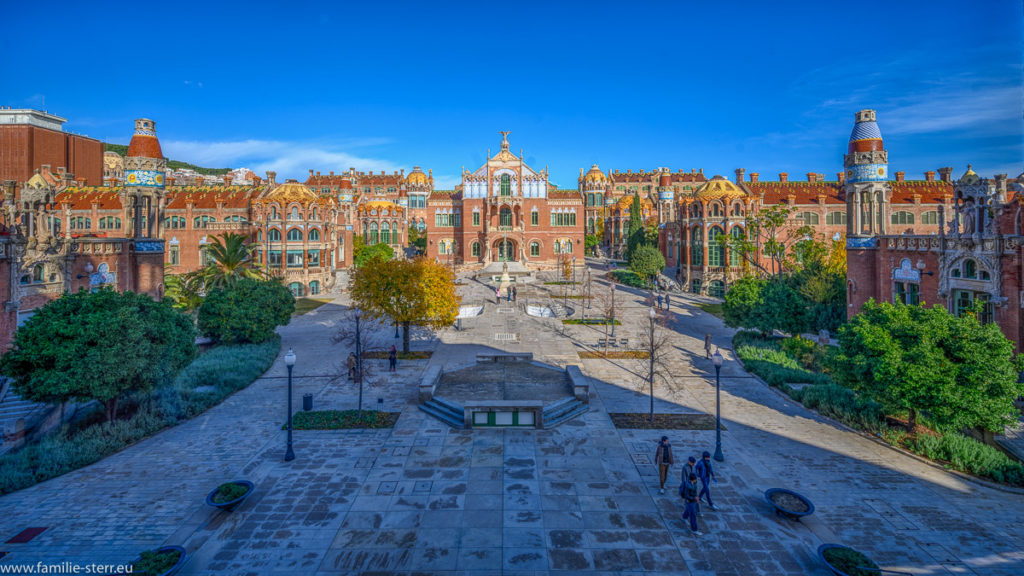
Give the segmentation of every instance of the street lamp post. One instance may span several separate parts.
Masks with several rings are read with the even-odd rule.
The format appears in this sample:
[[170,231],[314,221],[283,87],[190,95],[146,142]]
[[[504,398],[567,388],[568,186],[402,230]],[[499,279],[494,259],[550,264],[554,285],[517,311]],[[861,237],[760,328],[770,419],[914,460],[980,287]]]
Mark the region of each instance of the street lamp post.
[[360,323],[361,313],[357,308],[355,312],[356,332],[356,376],[359,389],[358,402],[358,412],[357,417],[361,422],[362,416],[363,377],[362,364],[361,335]]
[[721,434],[720,399],[720,371],[723,364],[723,357],[717,349],[712,358],[716,374],[716,449],[714,455],[715,461],[724,461],[724,456],[722,451]]
[[576,256],[572,256],[572,285],[573,294],[575,295],[576,278],[575,274]]
[[294,460],[295,456],[293,448],[293,438],[292,407],[292,371],[296,360],[296,356],[290,348],[284,358],[287,369],[288,376],[287,429],[287,445],[285,461],[289,461]]
[[615,300],[616,286],[613,282],[611,285],[611,335],[613,339],[615,336],[615,327],[616,323],[615,316],[616,318],[615,309]]
[[654,401],[653,386],[654,382],[655,344],[655,328],[656,312],[653,305],[649,310],[650,329],[649,338],[649,372],[648,376],[650,396],[650,421],[653,422],[654,408]]

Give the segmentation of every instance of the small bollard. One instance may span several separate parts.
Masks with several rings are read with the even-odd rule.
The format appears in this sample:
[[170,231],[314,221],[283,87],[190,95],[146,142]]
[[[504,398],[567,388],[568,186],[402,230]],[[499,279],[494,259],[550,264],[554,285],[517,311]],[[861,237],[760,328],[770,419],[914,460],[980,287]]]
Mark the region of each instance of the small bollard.
[[378,397],[377,400],[378,412],[383,412],[384,403],[384,399],[382,397]]
[[303,395],[303,411],[311,411],[313,408],[313,395],[310,393],[308,393]]

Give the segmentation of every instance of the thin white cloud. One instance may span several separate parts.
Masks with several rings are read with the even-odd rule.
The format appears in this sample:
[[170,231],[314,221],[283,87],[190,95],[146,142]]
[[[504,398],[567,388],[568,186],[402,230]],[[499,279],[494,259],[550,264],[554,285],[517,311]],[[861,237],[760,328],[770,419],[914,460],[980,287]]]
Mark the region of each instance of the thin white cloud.
[[[308,175],[308,170],[312,169],[325,173],[332,171],[339,173],[353,167],[360,171],[394,171],[402,167],[388,160],[357,155],[336,147],[312,143],[250,139],[239,141],[184,141],[170,140],[162,141],[162,147],[166,157],[206,167],[228,167],[249,166],[260,176],[269,170],[276,171],[279,182],[289,177],[304,180]],[[352,147],[358,146],[358,141],[352,141]]]
[[983,132],[990,136],[1021,134],[1022,130],[1021,107],[1022,95],[1020,87],[1003,86],[979,89],[965,88],[911,96],[908,103],[886,110],[886,131],[895,134],[921,134],[948,131],[957,131],[973,133]]

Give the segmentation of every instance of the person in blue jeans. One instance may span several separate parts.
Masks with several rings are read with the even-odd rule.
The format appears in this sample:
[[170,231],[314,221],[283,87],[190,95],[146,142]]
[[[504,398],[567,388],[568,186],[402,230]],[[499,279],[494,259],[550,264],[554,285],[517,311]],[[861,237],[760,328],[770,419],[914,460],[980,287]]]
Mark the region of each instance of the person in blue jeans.
[[716,511],[718,510],[712,501],[709,485],[712,481],[717,481],[713,469],[709,452],[705,451],[702,454],[702,459],[698,461],[695,467],[695,473],[700,480],[702,486],[697,498],[698,502],[706,495],[708,504],[711,510]]
[[680,486],[680,495],[685,503],[685,507],[683,517],[684,521],[689,519],[691,531],[698,536],[704,533],[698,530],[696,506],[697,504],[697,488],[696,486],[697,476],[692,474],[684,480]]

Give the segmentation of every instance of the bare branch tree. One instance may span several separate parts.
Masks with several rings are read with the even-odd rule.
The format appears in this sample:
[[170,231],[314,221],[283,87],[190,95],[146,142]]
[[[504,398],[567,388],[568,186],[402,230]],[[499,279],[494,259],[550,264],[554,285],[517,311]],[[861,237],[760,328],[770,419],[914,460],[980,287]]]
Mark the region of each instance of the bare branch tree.
[[639,336],[644,350],[648,354],[647,358],[637,359],[637,369],[634,373],[642,375],[639,387],[647,387],[650,398],[650,422],[654,421],[654,390],[655,384],[661,383],[674,392],[677,388],[668,361],[673,349],[670,336],[670,332],[667,328],[667,314],[651,306],[647,315],[647,322],[643,323]]
[[[359,408],[360,416],[362,409],[362,388],[364,381],[377,375],[379,368],[373,364],[365,362],[368,352],[385,351],[387,338],[385,336],[389,331],[387,325],[371,320],[364,316],[359,319],[359,346],[357,347],[356,315],[354,308],[343,319],[337,331],[332,337],[332,343],[341,345],[354,353],[357,348],[361,350],[361,358],[357,358],[357,364],[355,380],[359,387],[360,399]],[[334,379],[335,383],[348,380],[347,356],[337,363],[338,369],[338,374]]]

